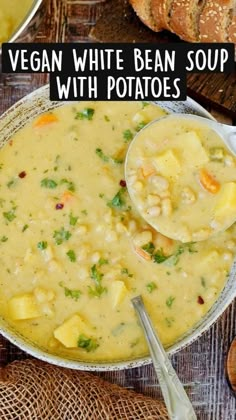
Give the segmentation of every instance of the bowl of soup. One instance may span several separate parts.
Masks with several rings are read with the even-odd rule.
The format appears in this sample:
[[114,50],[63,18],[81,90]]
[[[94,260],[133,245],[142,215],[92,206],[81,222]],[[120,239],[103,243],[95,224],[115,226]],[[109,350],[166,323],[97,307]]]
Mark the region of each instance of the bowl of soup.
[[31,42],[34,38],[37,32],[39,26],[45,13],[47,0],[13,0],[10,2],[6,0],[0,0],[0,45],[4,42]]
[[[147,346],[130,300],[141,293],[151,318],[166,349],[170,354],[188,345],[212,325],[233,299],[235,294],[233,262],[236,246],[235,225],[203,241],[179,242],[158,232],[140,216],[128,193],[125,177],[125,160],[127,151],[136,133],[152,121],[169,113],[183,112],[211,116],[193,101],[153,103],[139,102],[83,102],[65,103],[49,101],[49,90],[47,86],[37,90],[16,104],[0,117],[1,147],[0,153],[1,185],[0,204],[1,234],[0,331],[9,340],[35,357],[64,367],[92,370],[110,370],[134,367],[150,363]],[[232,172],[235,172],[235,158],[228,152],[232,161]]]

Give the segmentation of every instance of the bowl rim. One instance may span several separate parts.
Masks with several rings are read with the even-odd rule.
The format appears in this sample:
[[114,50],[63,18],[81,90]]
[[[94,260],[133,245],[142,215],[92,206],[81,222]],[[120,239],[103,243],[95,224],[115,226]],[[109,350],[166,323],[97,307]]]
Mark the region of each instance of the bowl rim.
[[[14,327],[9,328],[3,318],[0,318],[0,333],[11,342],[30,355],[46,362],[59,366],[76,370],[99,371],[113,371],[139,367],[152,363],[150,356],[139,357],[135,359],[122,361],[101,362],[88,362],[76,360],[50,353],[48,350],[40,348],[30,340],[25,338],[14,329]],[[223,288],[217,300],[201,320],[189,331],[172,345],[166,349],[167,353],[171,355],[191,344],[212,326],[230,304],[236,296],[236,287],[229,293],[216,311],[215,309],[218,305],[220,298],[228,284],[230,278],[236,278],[236,259],[232,265],[230,275]],[[19,109],[28,103],[39,100],[44,100],[49,97],[49,85],[44,85],[25,96],[10,107],[0,117],[0,125],[7,119],[11,118],[11,114],[14,115],[14,111],[19,113]],[[208,118],[214,120],[213,116],[200,105],[188,96],[187,101],[182,101],[195,108],[196,112],[200,112]],[[47,110],[70,103],[68,102],[56,102],[50,101],[51,107],[47,107]],[[155,104],[160,105],[165,108],[166,102],[160,102],[156,101]],[[45,112],[41,108],[40,113]],[[211,317],[206,315],[213,313]]]

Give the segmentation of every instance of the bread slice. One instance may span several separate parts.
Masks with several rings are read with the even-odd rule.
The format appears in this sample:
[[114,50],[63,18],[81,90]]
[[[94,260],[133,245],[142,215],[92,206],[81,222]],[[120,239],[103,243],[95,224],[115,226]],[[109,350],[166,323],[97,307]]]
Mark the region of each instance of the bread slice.
[[161,31],[163,28],[157,24],[153,16],[151,6],[151,0],[129,0],[133,8],[138,16],[144,24],[154,31],[157,32]]
[[170,23],[170,27],[172,31],[176,33],[181,38],[186,41],[195,42],[199,41],[199,22],[201,13],[207,0],[174,0],[172,4]]
[[151,0],[151,6],[153,17],[156,22],[156,24],[164,29],[170,29],[169,23],[170,19],[170,15],[171,7],[173,0]]
[[200,39],[201,42],[228,42],[228,30],[231,23],[232,16],[233,14],[234,0],[208,0],[205,4],[201,14],[199,23]]
[[234,15],[231,23],[229,27],[228,34],[228,41],[233,43],[236,44],[236,14],[235,17]]

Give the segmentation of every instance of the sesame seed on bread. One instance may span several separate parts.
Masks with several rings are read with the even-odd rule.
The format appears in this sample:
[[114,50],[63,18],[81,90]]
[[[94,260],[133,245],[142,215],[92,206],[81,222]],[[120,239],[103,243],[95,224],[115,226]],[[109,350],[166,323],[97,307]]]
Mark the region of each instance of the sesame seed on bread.
[[162,27],[164,29],[168,29],[170,30],[169,22],[170,18],[171,5],[173,1],[174,0],[151,0],[151,4],[152,12],[154,18],[158,26]]
[[231,23],[232,14],[232,10],[234,5],[234,0],[208,0],[205,4],[201,14],[199,22],[200,40],[202,42],[228,42],[228,30]]
[[235,17],[234,15],[231,23],[229,27],[228,34],[228,41],[233,43],[236,44],[236,14]]
[[159,26],[156,22],[153,16],[151,6],[151,0],[129,0],[131,5],[142,22],[151,29],[156,32],[157,32],[163,29],[163,27]]
[[194,42],[199,41],[199,23],[200,15],[205,4],[207,0],[174,0],[172,4],[171,13],[170,24],[171,30],[177,34],[183,39],[187,41]]

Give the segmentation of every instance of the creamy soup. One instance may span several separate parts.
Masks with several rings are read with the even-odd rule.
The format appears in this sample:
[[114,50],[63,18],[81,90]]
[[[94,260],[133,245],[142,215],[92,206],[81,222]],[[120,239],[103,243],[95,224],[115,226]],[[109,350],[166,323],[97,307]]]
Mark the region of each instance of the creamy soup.
[[51,353],[82,360],[105,361],[130,359],[147,354],[147,349],[143,335],[130,300],[134,296],[141,294],[155,326],[165,347],[174,342],[200,320],[216,300],[224,285],[231,266],[235,250],[235,226],[211,239],[197,243],[191,242],[184,244],[170,239],[153,230],[137,213],[129,197],[124,176],[124,161],[129,144],[137,131],[150,121],[165,114],[160,108],[151,104],[130,102],[91,102],[63,106],[40,116],[20,130],[0,151],[1,185],[0,193],[1,215],[0,314],[23,335]]
[[22,21],[33,2],[33,0],[0,0],[0,44],[7,41]]
[[142,216],[154,227],[160,232],[171,238],[185,242],[205,240],[218,232],[226,229],[236,221],[236,160],[234,156],[225,145],[217,133],[203,122],[195,119],[172,115],[151,124],[140,133],[133,142],[127,155],[126,173],[128,190]]

